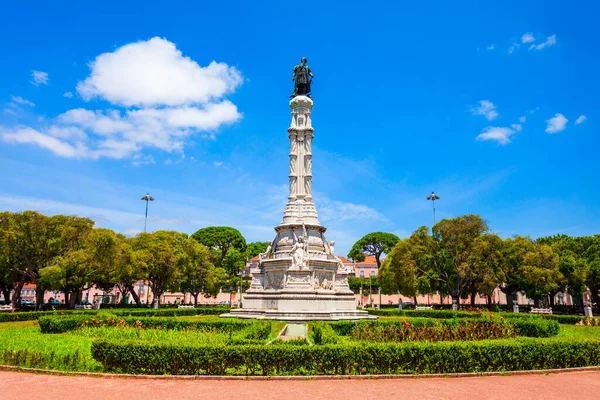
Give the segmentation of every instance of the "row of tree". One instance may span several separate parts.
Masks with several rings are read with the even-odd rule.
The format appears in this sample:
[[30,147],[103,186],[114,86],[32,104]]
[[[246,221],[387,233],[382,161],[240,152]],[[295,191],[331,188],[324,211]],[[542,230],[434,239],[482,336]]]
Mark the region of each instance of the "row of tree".
[[151,234],[141,233],[134,237],[128,237],[103,228],[95,228],[92,220],[75,216],[56,215],[48,216],[33,211],[0,213],[0,289],[5,300],[17,305],[23,286],[27,283],[36,284],[37,307],[43,305],[44,290],[56,290],[64,293],[66,303],[73,307],[81,301],[82,292],[94,286],[108,291],[117,286],[124,300],[130,295],[139,306],[142,302],[134,287],[139,280],[147,281],[153,293],[153,301],[167,291],[180,291],[191,294],[197,303],[199,294],[215,295],[236,276],[247,260],[267,248],[265,243],[252,243],[248,245],[239,231],[228,227],[210,227],[202,229],[191,235],[170,231],[157,231]]
[[437,292],[443,295],[449,295],[456,303],[461,298],[471,297],[473,303],[477,294],[485,295],[489,302],[496,287],[500,287],[506,294],[510,305],[518,292],[523,292],[537,303],[548,298],[550,305],[554,305],[554,298],[556,294],[567,290],[576,299],[580,299],[583,292],[590,288],[595,303],[600,304],[598,293],[600,289],[600,235],[584,237],[573,237],[562,235],[541,238],[534,240],[528,237],[520,236],[504,239],[491,232],[487,222],[478,215],[466,215],[461,217],[439,221],[430,231],[427,227],[420,227],[409,238],[398,240],[388,253],[379,272],[379,280],[385,292],[413,296]]
[[[91,219],[65,215],[45,216],[33,211],[0,213],[0,290],[5,298],[17,303],[24,283],[37,284],[37,305],[42,306],[44,289],[64,292],[65,302],[73,306],[80,302],[82,292],[94,286],[107,290],[117,287],[124,299],[130,295],[139,306],[142,302],[134,288],[136,281],[147,281],[156,300],[167,291],[180,291],[191,294],[197,303],[199,294],[216,295],[223,286],[235,286],[239,281],[239,272],[248,259],[266,250],[266,242],[247,243],[239,231],[229,227],[209,227],[201,229],[190,236],[180,232],[162,231],[128,237],[103,228],[95,228]],[[491,232],[486,221],[477,215],[442,220],[430,230],[426,227],[419,228],[409,238],[401,239],[391,233],[379,232],[369,233],[354,244],[348,256],[355,261],[363,261],[366,254],[373,255],[380,267],[378,281],[384,292],[413,296],[438,292],[452,297],[455,301],[470,296],[472,302],[479,293],[490,299],[496,287],[501,287],[511,302],[517,292],[521,292],[538,302],[547,297],[552,305],[555,293],[567,291],[576,297],[590,287],[595,303],[600,304],[600,236],[576,237],[561,235],[534,240],[521,236],[504,239]]]

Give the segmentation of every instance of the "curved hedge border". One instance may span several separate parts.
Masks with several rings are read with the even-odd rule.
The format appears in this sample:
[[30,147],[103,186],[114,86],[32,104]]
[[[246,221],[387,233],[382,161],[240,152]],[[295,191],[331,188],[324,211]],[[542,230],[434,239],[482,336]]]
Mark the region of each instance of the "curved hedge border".
[[83,325],[90,327],[99,326],[115,326],[120,320],[125,321],[126,325],[134,327],[138,325],[143,328],[182,329],[213,329],[224,332],[235,332],[257,323],[256,321],[252,320],[222,319],[215,319],[197,320],[195,321],[165,317],[113,317],[109,316],[103,319],[97,318],[93,316],[77,316],[65,317],[43,316],[39,318],[39,325],[42,333],[63,333],[69,331],[74,330]]
[[[501,316],[506,319],[521,319],[534,318],[554,320],[562,324],[567,324],[574,325],[587,318],[583,316],[569,315],[558,315],[554,314],[550,315],[519,313],[509,313],[477,312],[442,310],[415,310],[384,309],[380,310],[368,310],[369,314],[393,317],[399,316],[410,317],[437,318],[441,319],[460,318],[480,318],[485,317],[491,314],[497,316]],[[595,317],[596,320],[600,320],[600,318]]]
[[229,307],[215,307],[213,308],[175,309],[111,309],[110,311],[102,310],[71,310],[49,311],[24,312],[4,313],[0,313],[0,323],[5,322],[23,321],[36,320],[43,316],[50,316],[95,315],[99,312],[108,312],[117,316],[152,316],[163,317],[184,316],[207,315],[218,315],[229,312]]
[[105,371],[136,374],[207,375],[337,375],[439,373],[453,373],[532,370],[593,366],[600,365],[600,340],[512,339],[497,341],[386,344],[302,346],[201,346],[143,342],[99,340],[92,344],[92,356],[103,365]]
[[[533,337],[544,338],[558,335],[560,328],[559,322],[555,321],[535,318],[527,319],[519,319],[502,321],[489,319],[466,318],[458,320],[440,320],[432,319],[410,320],[411,322],[405,329],[414,329],[416,333],[422,328],[437,327],[441,329],[451,329],[461,324],[474,324],[473,328],[484,330],[491,324],[504,324],[509,325],[512,332],[517,335],[523,337]],[[368,331],[374,331],[379,327],[393,325],[402,327],[405,321],[393,320],[379,320],[377,321],[363,321],[359,322],[345,321],[329,322],[317,321],[310,323],[310,334],[314,343],[318,345],[339,343],[340,336],[351,336],[355,332],[356,328],[362,328]],[[431,338],[426,341],[433,341]],[[413,341],[409,339],[405,341]]]

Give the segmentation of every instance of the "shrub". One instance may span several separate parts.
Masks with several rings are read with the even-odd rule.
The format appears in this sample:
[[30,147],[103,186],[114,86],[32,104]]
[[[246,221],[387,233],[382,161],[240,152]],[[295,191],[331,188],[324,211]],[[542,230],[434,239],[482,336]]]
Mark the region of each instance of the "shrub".
[[104,310],[66,310],[44,311],[5,313],[0,313],[0,323],[5,322],[36,320],[43,316],[52,316],[95,315],[99,312],[107,312],[112,315],[121,316],[138,316],[143,317],[147,316],[164,317],[189,316],[202,315],[220,315],[229,311],[229,307],[202,307],[204,308],[184,309],[111,309],[110,311]]
[[[164,317],[142,317],[138,318],[132,317],[114,317],[98,318],[94,316],[80,316],[62,317],[44,316],[39,318],[39,325],[42,333],[61,333],[76,329],[83,326],[89,327],[102,326],[116,326],[123,321],[124,325],[136,327],[147,328],[178,329],[176,330],[189,329],[213,329],[219,332],[235,332],[251,326],[257,322],[247,320],[225,319],[210,319],[193,321],[188,320]],[[261,325],[262,328],[258,328],[254,338],[259,339],[264,336],[264,332],[267,328],[266,325]],[[267,321],[269,332],[270,335],[270,323]]]
[[[351,331],[350,337],[354,340],[376,342],[391,342],[422,341],[431,342],[464,340],[468,341],[492,339],[504,339],[516,336],[515,330],[512,324],[500,321],[486,320],[459,320],[454,320],[404,321],[360,322]],[[417,322],[416,325],[410,322]]]
[[334,323],[329,323],[321,321],[316,321],[311,324],[312,332],[312,337],[314,344],[318,345],[338,343],[339,338],[337,334],[333,328]]
[[600,340],[545,339],[511,339],[498,341],[425,343],[421,342],[405,343],[343,344],[316,346],[277,345],[273,346],[246,345],[240,346],[209,346],[123,341],[99,340],[92,344],[92,356],[103,365],[106,371],[127,373],[189,375],[194,374],[222,375],[227,374],[255,375],[376,374],[450,373],[566,368],[600,365]]
[[519,336],[536,337],[549,337],[558,335],[560,328],[558,321],[553,320],[534,318],[530,318],[528,319],[517,319],[512,322],[516,331]]

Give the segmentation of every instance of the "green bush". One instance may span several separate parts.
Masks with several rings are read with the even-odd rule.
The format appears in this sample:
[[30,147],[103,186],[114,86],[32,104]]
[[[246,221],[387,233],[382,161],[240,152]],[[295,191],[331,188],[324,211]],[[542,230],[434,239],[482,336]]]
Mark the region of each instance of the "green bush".
[[59,311],[44,311],[24,312],[20,312],[8,313],[6,312],[0,313],[0,323],[5,322],[25,321],[36,320],[42,316],[49,316],[53,315],[57,316],[64,315],[68,316],[75,315],[93,315],[98,311],[94,310],[61,310]]
[[99,340],[92,344],[92,356],[104,366],[105,371],[142,374],[203,375],[223,375],[227,374],[250,375],[262,375],[403,374],[426,373],[454,373],[527,370],[580,367],[600,365],[600,340],[574,340],[570,339],[513,339],[497,341],[420,343],[343,344],[316,346],[265,346],[253,345],[231,346],[202,346],[144,342]]
[[490,314],[498,317],[500,316],[506,319],[520,319],[537,318],[553,320],[557,321],[561,324],[575,325],[581,321],[587,319],[583,316],[569,315],[558,315],[554,314],[550,315],[540,314],[518,313],[503,312],[499,313],[479,311],[462,311],[440,310],[408,310],[386,309],[380,310],[369,310],[370,314],[389,317],[401,317],[416,318],[418,317],[440,319],[465,318],[488,318]]
[[338,335],[333,328],[334,323],[329,323],[321,321],[316,321],[311,324],[312,339],[314,344],[318,345],[329,344],[333,344],[338,343],[339,339]]
[[528,319],[517,319],[511,322],[519,336],[534,337],[549,337],[558,335],[560,328],[558,321],[553,320],[534,318],[530,318]]
[[373,321],[357,323],[351,331],[350,337],[356,341],[381,342],[402,342],[423,341],[428,342],[451,341],[468,341],[494,339],[505,339],[515,337],[516,333],[512,324],[490,319],[463,319],[433,320],[390,321]]
[[[203,315],[220,315],[229,311],[229,307],[204,307],[206,308],[182,309],[110,309],[109,313],[116,316],[163,317],[190,316]],[[100,311],[96,310],[66,310],[46,311],[18,312],[10,313],[6,312],[0,313],[0,323],[5,322],[23,321],[36,320],[43,316],[56,316],[91,315],[95,315],[99,312],[108,312],[101,309]]]
[[[43,316],[39,318],[39,325],[42,333],[61,333],[76,329],[83,326],[87,327],[102,326],[117,326],[121,324],[129,326],[144,328],[177,329],[177,330],[188,329],[211,329],[221,332],[235,332],[251,326],[258,323],[249,320],[223,319],[188,320],[165,317],[110,317],[100,318],[93,316],[71,316],[67,317]],[[260,339],[264,337],[264,332],[267,328],[264,323],[254,333],[255,339]],[[267,322],[269,333],[270,335],[270,323]]]

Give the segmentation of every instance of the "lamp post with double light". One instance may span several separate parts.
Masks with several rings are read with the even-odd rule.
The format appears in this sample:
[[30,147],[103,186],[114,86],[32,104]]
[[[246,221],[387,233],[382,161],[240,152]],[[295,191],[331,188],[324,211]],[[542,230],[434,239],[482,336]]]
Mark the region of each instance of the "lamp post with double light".
[[144,233],[146,232],[147,224],[148,208],[148,204],[150,201],[154,201],[154,199],[148,192],[147,195],[143,196],[141,199],[141,200],[146,202],[145,215],[144,229]]

